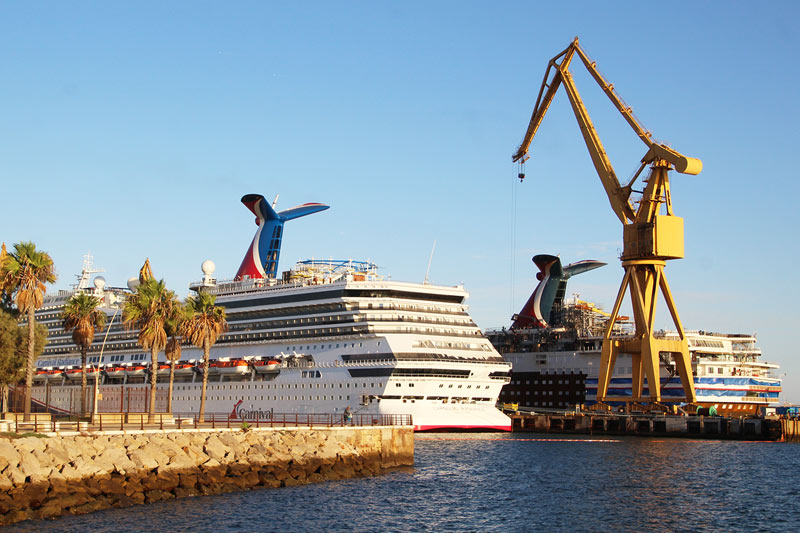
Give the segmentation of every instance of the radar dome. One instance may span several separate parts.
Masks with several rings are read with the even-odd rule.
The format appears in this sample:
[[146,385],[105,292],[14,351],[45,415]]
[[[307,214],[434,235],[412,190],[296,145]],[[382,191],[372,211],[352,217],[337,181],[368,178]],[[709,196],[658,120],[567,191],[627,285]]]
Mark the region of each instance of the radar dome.
[[105,278],[101,276],[96,276],[93,281],[94,287],[98,290],[102,291],[105,286],[106,286],[106,282]]
[[207,260],[202,263],[201,268],[202,272],[206,275],[212,275],[215,270],[215,266],[214,262],[210,260]]
[[141,283],[137,277],[132,277],[127,281],[127,285],[128,287],[131,291],[135,291]]

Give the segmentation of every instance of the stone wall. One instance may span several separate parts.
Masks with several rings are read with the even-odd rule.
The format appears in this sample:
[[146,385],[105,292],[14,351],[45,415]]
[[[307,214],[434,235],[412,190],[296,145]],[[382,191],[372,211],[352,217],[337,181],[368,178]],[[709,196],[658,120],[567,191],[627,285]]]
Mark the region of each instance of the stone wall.
[[379,474],[384,469],[413,464],[414,441],[411,427],[283,429],[256,428],[246,432],[240,430],[184,431],[70,436],[30,437],[13,440],[0,439],[0,524],[4,525],[28,519],[52,518],[65,514],[82,514],[105,508],[134,505],[179,497],[214,494],[260,487],[277,487]]

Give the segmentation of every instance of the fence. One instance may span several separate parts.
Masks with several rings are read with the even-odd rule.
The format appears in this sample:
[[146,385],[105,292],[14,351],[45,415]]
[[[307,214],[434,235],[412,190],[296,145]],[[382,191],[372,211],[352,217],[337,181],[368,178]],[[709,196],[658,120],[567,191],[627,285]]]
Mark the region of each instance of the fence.
[[65,416],[61,417],[44,413],[32,413],[27,423],[22,413],[10,414],[4,423],[8,425],[7,429],[18,433],[27,431],[40,432],[79,431],[115,431],[155,429],[196,429],[282,427],[309,427],[380,426],[413,426],[412,416],[403,414],[396,415],[382,414],[353,414],[348,418],[341,414],[327,413],[273,413],[268,411],[252,418],[238,418],[229,414],[211,413],[204,416],[202,421],[197,413],[155,413],[151,421],[148,413],[100,413],[94,416],[94,422],[83,421]]

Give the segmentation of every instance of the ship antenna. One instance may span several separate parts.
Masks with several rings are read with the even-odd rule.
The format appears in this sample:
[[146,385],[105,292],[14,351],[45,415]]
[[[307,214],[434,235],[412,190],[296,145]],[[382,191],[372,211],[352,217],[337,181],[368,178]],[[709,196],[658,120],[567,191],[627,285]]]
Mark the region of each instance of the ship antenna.
[[280,194],[276,194],[275,198],[272,204],[272,208],[275,209],[276,206],[278,201],[279,195]]
[[80,275],[77,275],[78,283],[72,286],[76,289],[87,289],[89,286],[89,282],[91,274],[104,272],[103,269],[94,269],[93,257],[89,251],[87,254],[83,256],[83,267]]
[[429,259],[423,284],[429,284],[429,272],[435,249],[437,241],[435,239],[434,241],[431,253]]

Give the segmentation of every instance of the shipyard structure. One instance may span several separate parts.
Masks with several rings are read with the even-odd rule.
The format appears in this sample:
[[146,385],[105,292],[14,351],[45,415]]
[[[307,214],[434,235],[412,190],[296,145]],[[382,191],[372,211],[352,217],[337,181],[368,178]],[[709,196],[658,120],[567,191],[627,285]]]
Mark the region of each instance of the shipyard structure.
[[[539,284],[509,328],[489,330],[487,335],[495,347],[512,366],[511,382],[501,391],[500,402],[538,410],[566,409],[597,404],[597,390],[604,333],[610,328],[615,336],[630,336],[632,327],[629,317],[619,315],[611,322],[611,315],[590,302],[565,296],[569,277],[604,265],[595,261],[583,261],[562,267],[559,257],[548,255],[537,255],[532,259],[539,269]],[[701,407],[721,415],[738,416],[764,413],[766,408],[778,406],[781,387],[778,364],[763,361],[754,334],[732,334],[686,329],[685,334],[688,342],[696,401],[688,407],[684,400],[684,387],[673,360],[665,355],[659,356],[659,376],[661,388],[661,405],[691,409]],[[634,369],[630,354],[623,353],[618,356],[608,391],[618,400],[604,403],[617,406],[634,399],[632,389]],[[674,331],[659,330],[654,333],[657,338],[674,339],[679,335]],[[649,382],[644,380],[644,394],[649,394]]]

